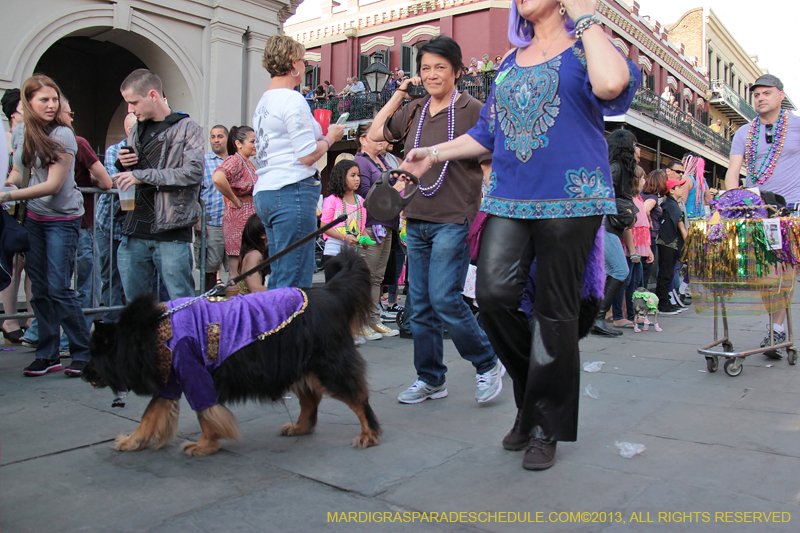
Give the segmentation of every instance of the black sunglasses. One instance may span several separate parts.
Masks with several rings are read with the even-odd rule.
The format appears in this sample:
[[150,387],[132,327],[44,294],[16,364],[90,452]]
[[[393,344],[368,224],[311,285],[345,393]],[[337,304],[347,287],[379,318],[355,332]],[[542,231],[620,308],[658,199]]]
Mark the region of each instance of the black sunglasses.
[[679,170],[673,170],[671,171],[677,174],[682,175],[684,174],[684,171],[683,170],[677,171]]
[[765,124],[765,132],[766,142],[771,145],[774,141],[773,132],[773,124]]

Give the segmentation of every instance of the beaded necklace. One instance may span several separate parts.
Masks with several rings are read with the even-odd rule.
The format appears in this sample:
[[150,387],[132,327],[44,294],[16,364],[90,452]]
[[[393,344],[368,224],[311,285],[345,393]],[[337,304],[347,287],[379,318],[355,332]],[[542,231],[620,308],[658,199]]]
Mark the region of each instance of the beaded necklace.
[[356,217],[355,221],[357,225],[354,233],[350,233],[349,227],[349,222],[351,219],[352,212],[348,211],[344,196],[341,197],[342,203],[342,210],[343,214],[347,214],[348,218],[344,223],[345,227],[345,233],[354,235],[356,237],[361,237],[362,217],[362,213],[358,195],[354,191],[353,195],[355,200],[356,210],[355,209]]
[[[420,184],[419,189],[422,194],[427,197],[433,196],[438,190],[443,182],[446,171],[449,165],[449,160],[446,161],[438,178],[432,185],[425,187]],[[454,134],[454,124],[455,120],[454,111],[454,105],[456,97],[458,93],[455,88],[448,108],[448,141],[452,141]],[[414,148],[418,148],[423,124],[432,98],[430,98],[423,108],[422,113],[415,138]]]
[[786,120],[786,110],[781,110],[776,126],[775,139],[759,168],[756,172],[756,158],[758,149],[761,121],[758,116],[751,124],[746,141],[746,152],[745,154],[749,178],[752,183],[763,184],[771,176],[773,172],[782,149],[785,138]]

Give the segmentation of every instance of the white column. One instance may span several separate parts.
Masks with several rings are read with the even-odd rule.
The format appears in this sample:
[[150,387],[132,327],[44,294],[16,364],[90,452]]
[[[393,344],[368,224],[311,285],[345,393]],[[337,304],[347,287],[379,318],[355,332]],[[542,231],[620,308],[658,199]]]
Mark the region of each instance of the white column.
[[243,37],[245,29],[224,22],[216,21],[211,23],[209,79],[208,121],[209,128],[217,123],[229,126],[242,124],[244,66],[243,61]]

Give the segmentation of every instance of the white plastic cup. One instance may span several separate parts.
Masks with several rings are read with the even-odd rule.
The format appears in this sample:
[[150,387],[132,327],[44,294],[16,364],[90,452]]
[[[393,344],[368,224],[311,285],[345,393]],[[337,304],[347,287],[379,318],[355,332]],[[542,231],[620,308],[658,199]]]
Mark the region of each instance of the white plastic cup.
[[118,189],[121,210],[125,211],[129,211],[134,209],[135,205],[135,196],[136,188],[135,184],[130,186],[127,190]]

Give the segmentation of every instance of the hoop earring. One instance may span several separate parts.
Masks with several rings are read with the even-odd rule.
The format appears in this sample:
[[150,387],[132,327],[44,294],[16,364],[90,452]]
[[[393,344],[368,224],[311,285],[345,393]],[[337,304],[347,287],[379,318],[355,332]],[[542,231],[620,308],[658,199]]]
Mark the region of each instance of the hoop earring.
[[564,7],[563,3],[559,2],[560,7],[559,12],[559,14],[563,16],[566,12],[566,8]]
[[292,69],[291,74],[294,77],[298,77],[300,75],[299,71],[295,73],[296,69]]

